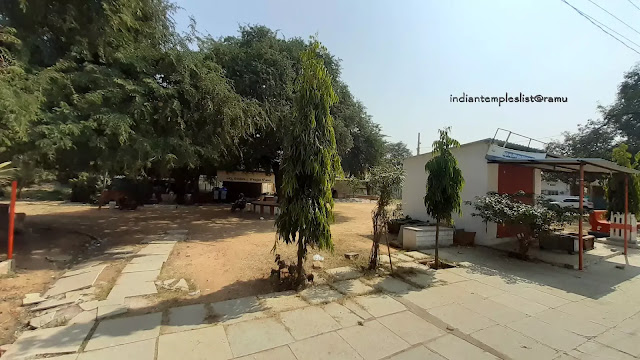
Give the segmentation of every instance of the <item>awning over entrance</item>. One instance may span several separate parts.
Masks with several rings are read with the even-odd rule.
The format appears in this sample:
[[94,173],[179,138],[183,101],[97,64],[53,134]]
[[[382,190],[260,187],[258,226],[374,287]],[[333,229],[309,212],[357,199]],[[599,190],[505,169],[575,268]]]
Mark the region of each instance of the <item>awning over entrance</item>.
[[511,159],[499,158],[487,156],[488,163],[503,163],[527,166],[549,171],[566,172],[579,172],[582,164],[584,172],[600,174],[611,174],[615,173],[636,174],[640,174],[640,171],[633,169],[621,166],[613,162],[599,158],[556,158],[534,159]]

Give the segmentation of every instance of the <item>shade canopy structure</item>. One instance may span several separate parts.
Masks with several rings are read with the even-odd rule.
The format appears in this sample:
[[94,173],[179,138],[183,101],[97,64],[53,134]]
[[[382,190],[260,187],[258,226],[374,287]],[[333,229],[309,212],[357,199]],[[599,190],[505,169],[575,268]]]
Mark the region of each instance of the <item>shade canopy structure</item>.
[[534,167],[542,170],[562,172],[571,172],[569,173],[579,172],[582,166],[584,172],[599,174],[612,174],[616,173],[633,174],[640,174],[640,171],[622,166],[607,160],[599,158],[561,158],[549,157],[542,159],[509,159],[487,156],[488,163],[504,163]]
[[578,236],[579,248],[579,270],[583,270],[583,225],[582,217],[584,213],[583,205],[584,201],[584,172],[599,174],[625,174],[625,201],[624,232],[624,254],[627,255],[628,243],[627,233],[631,226],[627,224],[628,214],[628,176],[640,174],[640,171],[622,166],[610,161],[599,158],[567,158],[557,157],[535,158],[530,157],[526,158],[509,158],[494,156],[487,154],[486,158],[489,163],[508,164],[525,166],[537,168],[542,170],[569,173],[578,173],[580,184],[579,209],[580,216]]

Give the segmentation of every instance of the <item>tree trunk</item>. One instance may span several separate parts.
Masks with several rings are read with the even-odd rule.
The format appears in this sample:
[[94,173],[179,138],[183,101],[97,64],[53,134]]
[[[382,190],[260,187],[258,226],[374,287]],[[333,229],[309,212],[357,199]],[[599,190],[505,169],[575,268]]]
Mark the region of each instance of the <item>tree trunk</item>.
[[304,250],[304,242],[303,244],[304,239],[299,236],[298,237],[298,249],[297,256],[298,254],[297,273],[297,277],[296,281],[297,285],[302,285],[304,280],[304,270],[303,266]]
[[437,218],[436,227],[435,246],[435,265],[436,269],[439,269],[439,255],[438,251],[439,245],[439,221]]

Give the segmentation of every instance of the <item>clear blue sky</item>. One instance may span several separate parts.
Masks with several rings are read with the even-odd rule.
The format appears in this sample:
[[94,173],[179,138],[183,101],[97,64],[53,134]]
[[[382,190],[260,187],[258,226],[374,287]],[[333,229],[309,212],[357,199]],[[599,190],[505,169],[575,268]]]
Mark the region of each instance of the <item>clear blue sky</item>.
[[[391,141],[404,141],[415,154],[417,133],[422,132],[423,152],[429,150],[439,128],[451,125],[453,137],[464,143],[493,136],[497,126],[547,141],[560,138],[561,131],[572,130],[588,119],[598,117],[596,106],[611,104],[624,73],[640,60],[640,56],[604,33],[559,0],[496,0],[414,1],[334,0],[327,1],[241,0],[214,1],[202,0],[178,0],[182,9],[175,16],[179,29],[186,31],[190,16],[194,16],[200,31],[216,37],[236,34],[239,24],[263,24],[282,33],[286,37],[307,37],[316,33],[333,54],[342,59],[343,77],[356,97],[360,99]],[[567,103],[534,104],[450,103],[450,95],[459,96],[464,92],[472,96],[500,96],[504,93],[569,97]],[[571,4],[639,44],[640,36],[586,0],[567,0]],[[640,31],[640,12],[626,0],[592,0]],[[631,0],[639,7],[640,0]]]

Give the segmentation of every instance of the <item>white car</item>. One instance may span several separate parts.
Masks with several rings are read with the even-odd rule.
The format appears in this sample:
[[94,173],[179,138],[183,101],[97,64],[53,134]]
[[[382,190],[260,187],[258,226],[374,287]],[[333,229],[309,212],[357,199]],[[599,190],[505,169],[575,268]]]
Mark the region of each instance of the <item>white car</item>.
[[[560,201],[556,201],[549,203],[552,205],[556,205],[562,207],[568,207],[576,209],[579,209],[579,197],[575,196],[571,196],[573,197],[567,197]],[[592,202],[585,199],[583,202],[583,206],[584,210],[588,211],[592,211],[594,208],[594,206]]]

